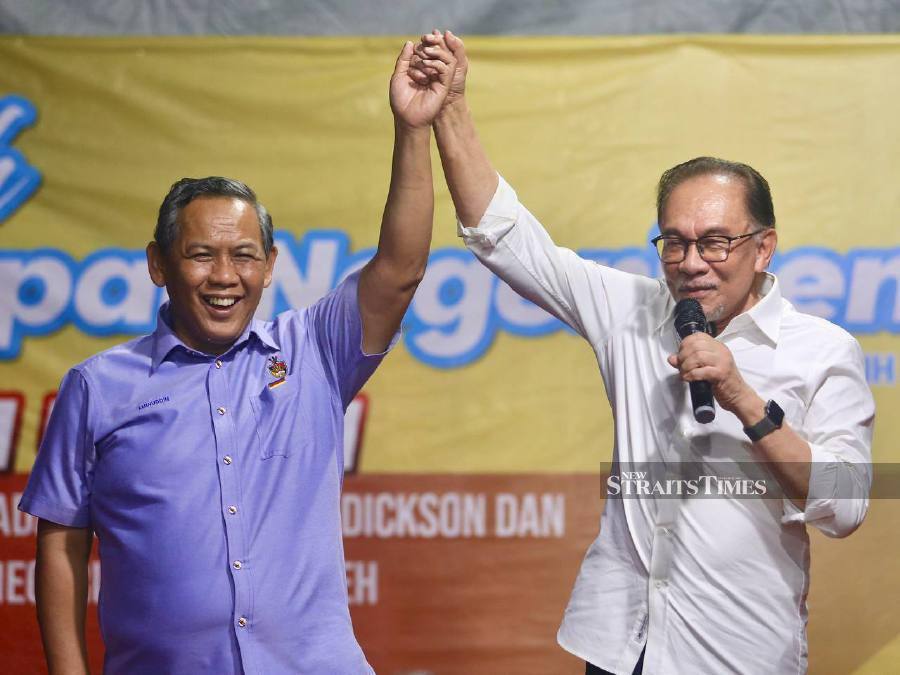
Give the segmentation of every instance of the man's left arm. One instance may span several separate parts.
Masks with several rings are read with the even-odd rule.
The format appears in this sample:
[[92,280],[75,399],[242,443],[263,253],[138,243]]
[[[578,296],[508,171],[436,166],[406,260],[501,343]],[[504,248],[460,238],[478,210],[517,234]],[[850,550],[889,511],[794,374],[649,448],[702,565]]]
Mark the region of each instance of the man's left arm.
[[413,52],[412,43],[407,43],[398,58],[390,86],[390,102],[394,117],[395,137],[391,181],[382,221],[378,247],[375,255],[362,271],[359,278],[358,299],[363,330],[362,348],[367,355],[385,351],[398,328],[418,284],[424,275],[431,239],[434,200],[430,152],[431,125],[448,93],[450,80],[455,68],[455,59],[448,49],[440,49],[431,64],[438,72],[438,78],[421,85],[408,75]]
[[[829,364],[807,408],[803,424],[802,435],[785,420],[779,428],[752,443],[755,457],[771,470],[791,502],[786,507],[784,522],[808,522],[832,537],[847,536],[860,525],[866,513],[871,482],[871,442],[874,419],[874,401],[866,383],[861,350],[856,342],[849,338],[836,347],[837,352],[827,356]],[[670,364],[679,368],[685,381],[704,380],[710,382],[716,399],[720,406],[736,415],[744,427],[753,427],[765,417],[766,402],[741,376],[727,347],[706,334],[696,334],[684,339],[678,354],[670,357]]]

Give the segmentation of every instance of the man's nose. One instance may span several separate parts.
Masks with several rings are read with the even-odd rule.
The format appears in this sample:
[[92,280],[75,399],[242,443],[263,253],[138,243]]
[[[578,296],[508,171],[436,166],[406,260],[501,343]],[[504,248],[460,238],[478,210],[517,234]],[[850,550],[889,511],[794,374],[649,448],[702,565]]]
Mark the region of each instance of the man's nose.
[[208,279],[210,283],[218,285],[234,285],[237,281],[237,274],[233,262],[229,256],[217,256],[214,260]]
[[687,245],[684,259],[679,265],[679,270],[686,274],[695,275],[706,271],[708,267],[708,263],[701,258],[696,242],[692,242]]

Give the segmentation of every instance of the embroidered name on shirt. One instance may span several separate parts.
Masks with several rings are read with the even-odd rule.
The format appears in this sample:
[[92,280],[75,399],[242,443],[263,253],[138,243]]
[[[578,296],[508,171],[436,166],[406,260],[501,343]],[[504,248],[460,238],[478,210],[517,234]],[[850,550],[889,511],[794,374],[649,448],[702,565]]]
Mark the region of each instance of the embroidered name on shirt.
[[149,401],[143,403],[138,406],[139,411],[152,406],[171,401],[168,395],[162,397]]
[[277,356],[271,356],[268,362],[268,369],[270,374],[276,379],[268,384],[269,389],[273,389],[283,384],[286,380],[287,365],[285,361],[279,360]]

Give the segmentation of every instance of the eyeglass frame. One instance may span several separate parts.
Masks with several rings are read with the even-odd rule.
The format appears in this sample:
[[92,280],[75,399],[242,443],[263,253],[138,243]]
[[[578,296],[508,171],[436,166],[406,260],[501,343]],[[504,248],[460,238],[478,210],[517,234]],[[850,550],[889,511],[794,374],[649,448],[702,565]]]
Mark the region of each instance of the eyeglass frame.
[[[734,247],[734,241],[745,239],[765,231],[772,228],[763,227],[755,231],[741,235],[735,236],[722,235],[718,234],[705,235],[696,239],[687,239],[671,234],[662,234],[652,239],[650,243],[656,251],[661,262],[665,264],[679,264],[686,259],[688,250],[691,244],[696,246],[698,255],[704,262],[711,263],[726,262]],[[724,239],[728,241],[728,247],[725,252],[725,257],[720,260],[708,260],[704,257],[702,244],[699,244],[701,240],[711,238]],[[665,239],[682,241],[682,257],[678,260],[664,261],[658,243]]]

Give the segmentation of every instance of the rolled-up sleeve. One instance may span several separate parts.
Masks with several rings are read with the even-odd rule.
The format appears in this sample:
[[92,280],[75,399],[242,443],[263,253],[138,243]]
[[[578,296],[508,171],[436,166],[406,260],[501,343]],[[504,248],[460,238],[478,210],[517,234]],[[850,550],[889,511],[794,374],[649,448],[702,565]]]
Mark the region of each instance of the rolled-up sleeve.
[[27,484],[18,508],[39,518],[72,527],[87,527],[91,526],[90,511],[91,487],[95,457],[93,433],[95,426],[96,407],[87,382],[80,370],[72,369],[64,377],[57,394],[49,422]]
[[871,446],[875,412],[874,400],[866,381],[863,353],[858,343],[848,335],[833,349],[825,350],[823,356],[829,363],[808,407],[800,433],[810,445],[812,462],[808,493],[803,511],[789,500],[784,501],[783,523],[808,523],[830,537],[844,537],[853,532],[862,522],[867,512],[872,479]]
[[498,187],[477,227],[465,227],[457,220],[458,232],[471,252],[488,268],[520,295],[544,309],[594,344],[602,343],[614,329],[627,325],[628,318],[654,298],[661,298],[666,291],[660,281],[610,268],[580,257],[572,250],[557,246],[542,225],[518,200],[516,193],[503,178],[499,177]]

